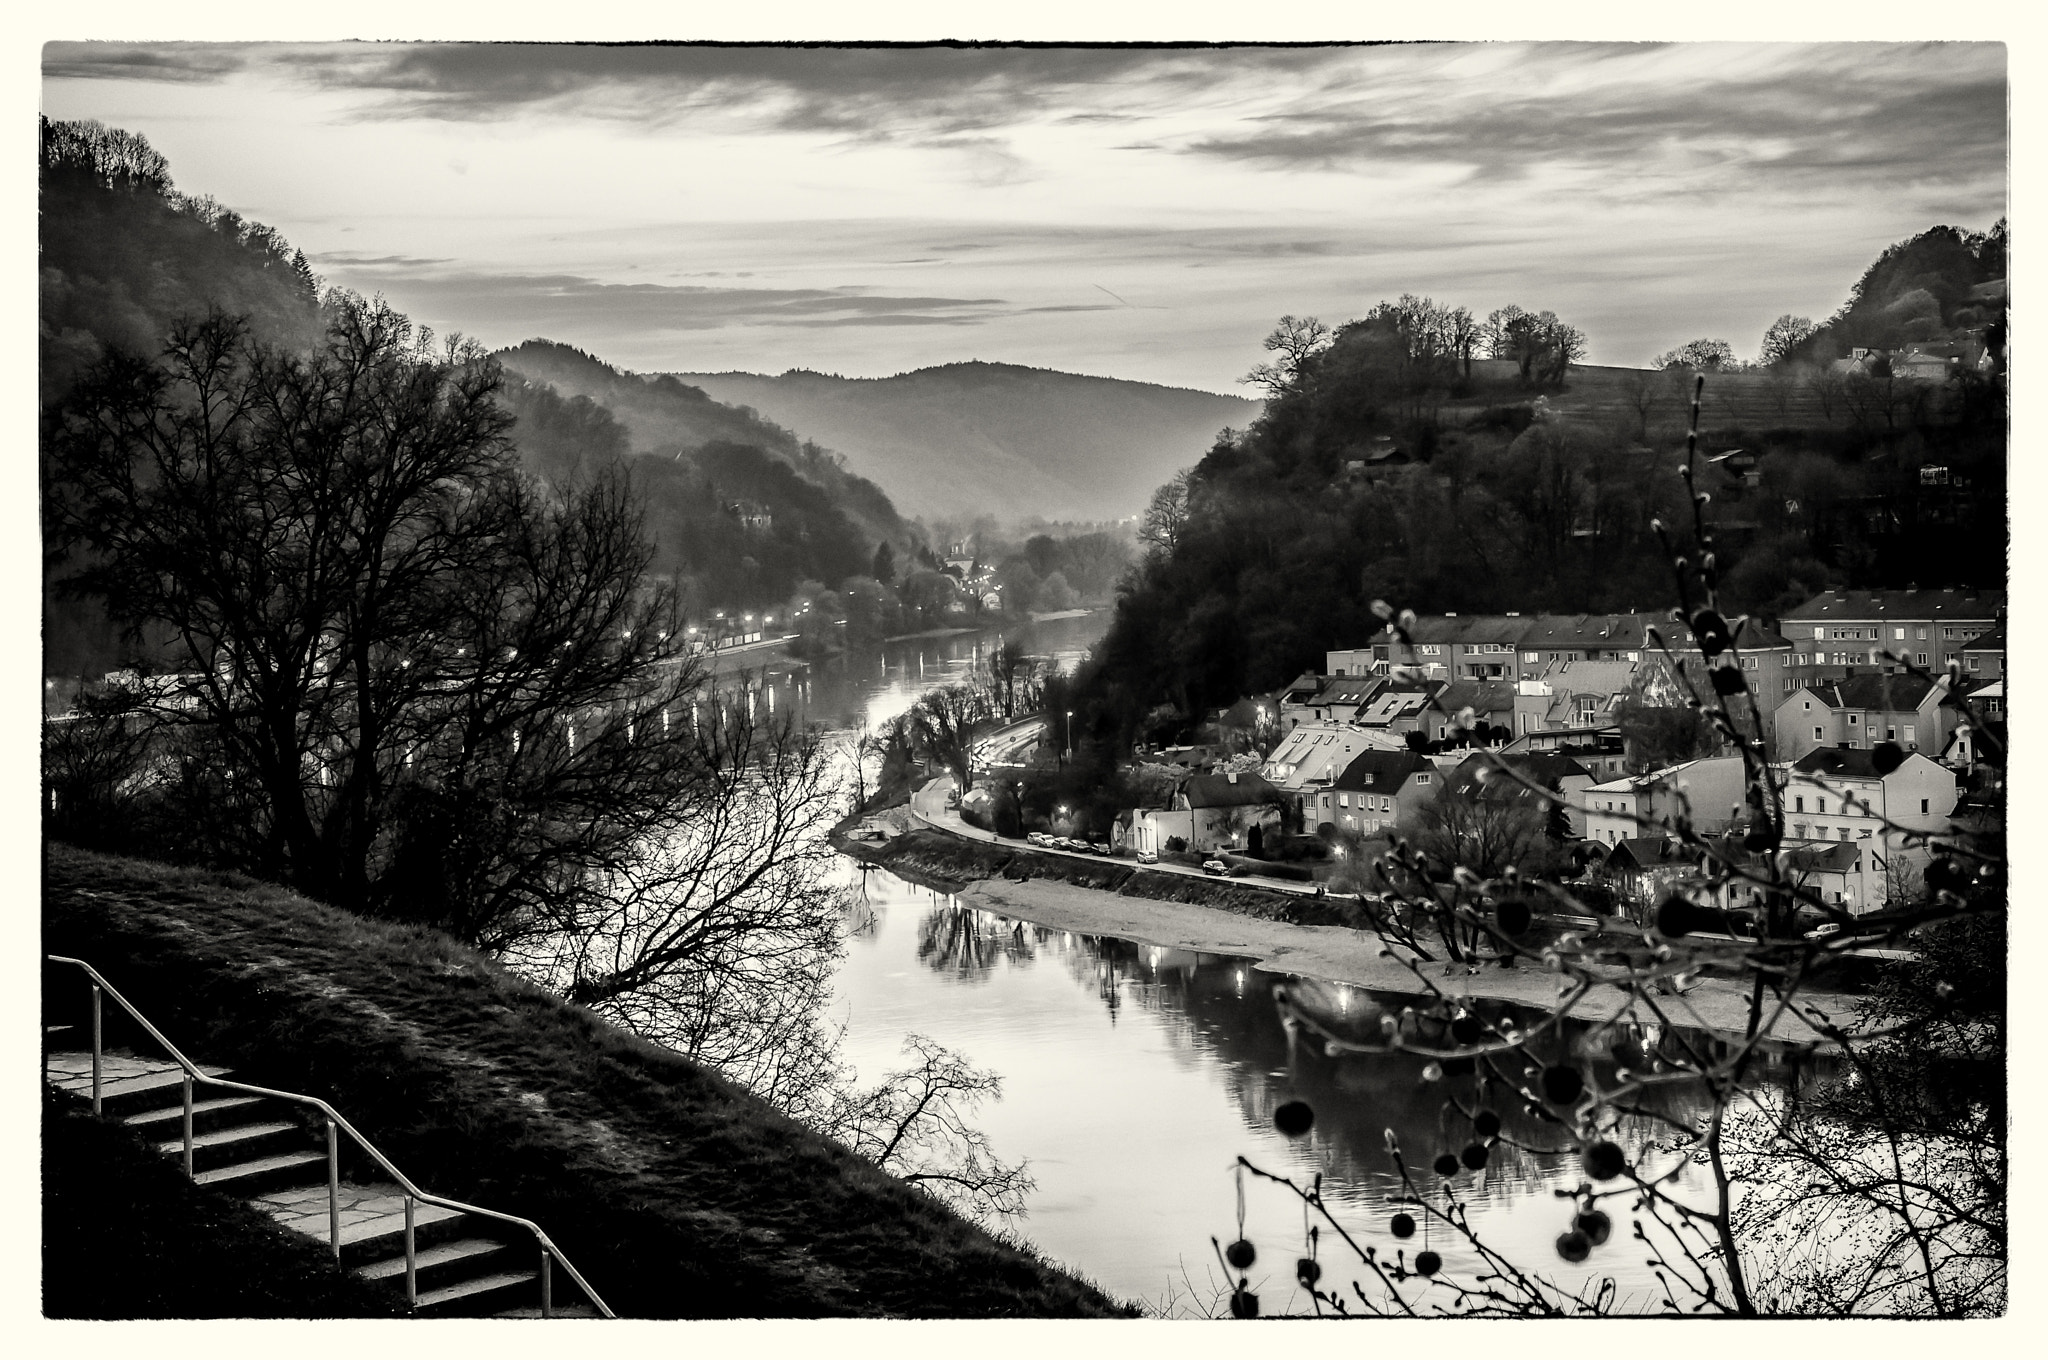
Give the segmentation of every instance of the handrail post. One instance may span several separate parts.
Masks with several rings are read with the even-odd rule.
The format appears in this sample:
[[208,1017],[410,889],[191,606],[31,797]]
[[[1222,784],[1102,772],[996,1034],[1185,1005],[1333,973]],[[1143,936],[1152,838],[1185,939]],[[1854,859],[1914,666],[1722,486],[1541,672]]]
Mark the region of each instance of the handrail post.
[[543,1246],[541,1253],[540,1285],[541,1289],[540,1312],[543,1319],[552,1318],[552,1297],[551,1293],[552,1273],[552,1254]]
[[327,1147],[330,1235],[332,1253],[338,1266],[341,1259],[341,1238],[339,1201],[338,1130],[333,1119],[329,1116],[325,1121]]
[[91,989],[92,1069],[92,1110],[95,1117],[102,1115],[102,988],[95,982]]
[[404,1233],[406,1296],[409,1309],[417,1306],[417,1262],[415,1236],[415,1198],[409,1193],[404,1196]]
[[188,1180],[194,1177],[194,1139],[193,1080],[190,1071],[183,1074],[183,1111],[182,1120],[183,1142],[183,1168]]

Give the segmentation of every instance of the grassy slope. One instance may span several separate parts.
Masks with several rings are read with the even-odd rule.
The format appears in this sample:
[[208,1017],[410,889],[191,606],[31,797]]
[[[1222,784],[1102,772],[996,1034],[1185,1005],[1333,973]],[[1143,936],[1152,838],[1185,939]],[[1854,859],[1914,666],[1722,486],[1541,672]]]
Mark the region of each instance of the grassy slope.
[[192,1056],[232,1067],[245,1079],[326,1096],[425,1189],[530,1217],[543,1225],[621,1316],[1105,1316],[1125,1311],[1090,1286],[983,1232],[716,1076],[559,1001],[443,936],[364,920],[234,876],[181,870],[51,846],[45,859],[45,949],[88,959]]
[[128,1128],[91,1118],[88,1102],[51,1092],[43,1105],[44,1313],[50,1317],[99,1319],[396,1317],[405,1312],[397,1295],[338,1272],[321,1243],[276,1223],[240,1199],[193,1183]]

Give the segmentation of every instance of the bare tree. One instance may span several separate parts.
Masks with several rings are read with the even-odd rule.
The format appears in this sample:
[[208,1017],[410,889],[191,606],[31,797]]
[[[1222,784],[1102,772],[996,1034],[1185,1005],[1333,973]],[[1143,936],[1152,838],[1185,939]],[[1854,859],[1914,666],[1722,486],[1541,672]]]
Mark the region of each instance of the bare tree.
[[824,1126],[860,1156],[905,1181],[915,1184],[977,1222],[1022,1214],[1025,1198],[1036,1185],[1025,1163],[1005,1164],[996,1157],[986,1136],[968,1121],[984,1101],[1001,1099],[1001,1078],[922,1035],[910,1034],[903,1048],[913,1060],[909,1067],[890,1073],[877,1088],[844,1097]]
[[1264,349],[1280,356],[1277,362],[1258,364],[1240,381],[1264,387],[1269,399],[1277,398],[1296,386],[1310,361],[1328,344],[1330,329],[1314,317],[1297,318],[1286,314],[1264,342]]
[[1138,536],[1151,552],[1170,558],[1178,545],[1191,508],[1193,487],[1193,469],[1184,469],[1154,493],[1142,521]]
[[186,676],[186,704],[159,707],[163,722],[202,731],[218,762],[210,777],[242,801],[239,824],[218,829],[246,867],[338,904],[384,910],[444,925],[478,944],[499,945],[649,835],[694,773],[687,740],[664,719],[695,690],[671,593],[644,581],[648,555],[636,508],[616,474],[550,499],[517,475],[497,394],[501,376],[472,346],[441,347],[386,307],[340,299],[324,349],[304,358],[250,343],[241,320],[220,315],[176,327],[158,363],[113,353],[85,377],[52,434],[53,522],[91,564],[70,584],[105,600],[114,617],[170,636],[169,668]]
[[910,734],[914,745],[926,759],[943,765],[953,774],[960,794],[972,789],[972,754],[977,726],[991,715],[987,697],[978,687],[961,683],[926,692],[910,712]]

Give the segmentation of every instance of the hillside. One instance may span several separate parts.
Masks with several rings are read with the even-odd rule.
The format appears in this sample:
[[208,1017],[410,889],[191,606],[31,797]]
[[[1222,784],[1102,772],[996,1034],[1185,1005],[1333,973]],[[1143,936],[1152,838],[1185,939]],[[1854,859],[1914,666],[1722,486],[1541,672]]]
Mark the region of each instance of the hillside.
[[182,1047],[255,1083],[322,1094],[426,1189],[535,1219],[624,1318],[1128,1316],[1130,1309],[1031,1252],[997,1238],[706,1069],[605,1023],[437,933],[362,918],[247,880],[50,846],[42,907],[46,947],[93,962]]
[[674,375],[719,401],[751,407],[774,421],[803,431],[844,455],[850,467],[890,490],[907,513],[924,516],[996,513],[1005,517],[1098,520],[1139,514],[1156,487],[1199,458],[1222,427],[1244,427],[1258,416],[1261,403],[1234,396],[1002,364],[970,362],[923,369],[883,379],[849,379],[799,370],[772,377],[742,373],[694,373]]
[[885,491],[848,470],[834,454],[747,410],[722,403],[672,376],[627,373],[573,347],[537,339],[495,354],[508,373],[507,405],[521,418],[522,446],[535,468],[557,473],[593,451],[628,458],[657,551],[656,570],[695,577],[700,604],[752,607],[781,601],[805,578],[834,584],[868,569],[878,542],[908,548],[913,538]]

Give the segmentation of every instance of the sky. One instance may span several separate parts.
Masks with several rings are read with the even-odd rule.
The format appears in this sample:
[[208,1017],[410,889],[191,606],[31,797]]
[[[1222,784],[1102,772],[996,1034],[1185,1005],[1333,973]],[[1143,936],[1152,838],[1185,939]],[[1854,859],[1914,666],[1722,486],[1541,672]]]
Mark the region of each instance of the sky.
[[499,346],[546,336],[635,371],[814,370],[868,378],[976,358],[1234,393],[1282,313],[1342,322],[1406,292],[1486,312],[1506,304],[1553,310],[1588,336],[1588,362],[1637,365],[1693,337],[1725,338],[1747,358],[1777,315],[1827,316],[1883,247],[1941,222],[1981,231],[2007,211],[2007,51],[2000,43],[1496,43],[1184,48],[840,48],[379,43],[289,44],[56,42],[42,48],[42,110],[142,132],[169,160],[178,185],[280,229],[331,283],[383,296],[424,323]]

